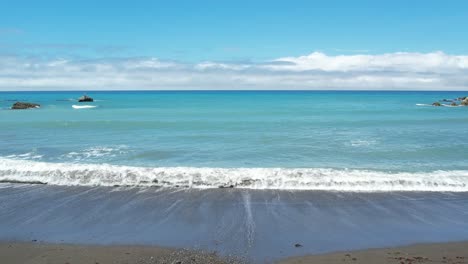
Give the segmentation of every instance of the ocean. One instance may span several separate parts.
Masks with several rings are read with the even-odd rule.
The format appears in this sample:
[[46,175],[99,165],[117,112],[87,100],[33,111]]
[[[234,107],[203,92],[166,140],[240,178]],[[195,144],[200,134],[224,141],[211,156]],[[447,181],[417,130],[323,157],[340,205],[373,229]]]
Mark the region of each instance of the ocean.
[[[0,92],[0,241],[32,241],[59,243],[145,245],[202,249],[225,255],[243,256],[255,263],[270,263],[285,257],[345,250],[405,245],[413,243],[468,240],[468,107],[450,107],[446,101],[441,107],[430,106],[436,101],[467,96],[467,92],[304,91],[93,91],[87,94],[96,100],[91,103],[78,103],[77,99],[83,92]],[[38,109],[10,110],[16,100],[42,104]]]
[[[11,181],[39,182],[61,185],[116,185],[203,188],[234,187],[257,189],[284,189],[362,191],[468,191],[468,107],[431,107],[430,103],[443,99],[451,99],[467,95],[462,92],[279,91],[196,91],[180,92],[127,91],[123,92],[88,92],[96,101],[91,103],[77,103],[80,92],[0,92],[0,180]],[[41,108],[24,111],[8,110],[15,101],[27,101],[41,104]]]

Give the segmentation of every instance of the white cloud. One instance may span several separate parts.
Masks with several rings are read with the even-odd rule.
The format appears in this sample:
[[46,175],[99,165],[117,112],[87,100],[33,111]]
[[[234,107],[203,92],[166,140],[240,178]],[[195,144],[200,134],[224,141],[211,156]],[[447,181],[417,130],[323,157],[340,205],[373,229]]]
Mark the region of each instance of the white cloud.
[[234,62],[214,62],[186,63],[160,60],[156,58],[140,58],[81,60],[59,59],[51,60],[6,56],[0,57],[0,90],[79,90],[98,89],[103,90],[126,89],[159,89],[163,90],[180,89],[339,89],[364,89],[368,90],[381,89],[416,90],[468,90],[468,56],[449,55],[442,52],[424,53],[392,53],[376,55],[345,55],[331,56],[317,52],[304,56],[279,58],[271,61],[238,63]]
[[451,56],[442,52],[426,53],[410,53],[402,52],[377,55],[351,55],[329,56],[319,52],[315,52],[309,55],[297,57],[287,57],[278,59],[274,61],[294,63],[292,65],[286,66],[274,66],[273,69],[284,69],[296,71],[314,70],[333,71],[387,71],[410,72],[421,72],[434,71],[441,72],[461,70],[468,70],[468,56]]
[[245,64],[219,63],[207,61],[208,62],[205,62],[199,63],[195,65],[195,69],[200,70],[220,69],[225,70],[237,70],[237,71],[246,69],[251,68],[251,65]]

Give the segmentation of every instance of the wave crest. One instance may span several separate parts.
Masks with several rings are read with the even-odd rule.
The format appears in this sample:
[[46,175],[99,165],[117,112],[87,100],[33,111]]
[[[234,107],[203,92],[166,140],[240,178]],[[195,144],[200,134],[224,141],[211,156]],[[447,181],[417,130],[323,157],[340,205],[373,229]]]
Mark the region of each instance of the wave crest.
[[331,191],[370,192],[402,191],[432,191],[455,192],[468,192],[468,171],[460,170],[424,172],[401,172],[395,173],[379,171],[347,169],[311,168],[207,168],[185,167],[136,167],[101,164],[52,163],[0,158],[0,182],[26,182],[43,183],[57,185],[114,186],[148,186],[171,187],[200,188],[215,188],[224,187],[258,189],[322,190]]
[[72,108],[77,109],[88,109],[95,108],[98,106],[92,105],[72,105]]

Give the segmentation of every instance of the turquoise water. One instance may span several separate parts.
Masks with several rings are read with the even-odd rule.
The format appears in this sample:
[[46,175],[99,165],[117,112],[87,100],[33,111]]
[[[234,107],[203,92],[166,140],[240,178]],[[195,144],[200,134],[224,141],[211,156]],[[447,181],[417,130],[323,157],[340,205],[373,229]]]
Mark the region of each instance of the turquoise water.
[[[252,188],[348,190],[353,191],[405,190],[468,191],[468,107],[435,107],[416,104],[429,104],[440,99],[466,96],[468,92],[377,92],[293,91],[192,92],[88,92],[96,101],[92,103],[77,103],[80,92],[0,92],[0,180],[35,181],[68,185],[158,185],[200,187],[230,186]],[[13,110],[8,109],[16,101],[27,101],[41,104],[41,109]],[[73,105],[92,105],[96,108],[74,109]]]

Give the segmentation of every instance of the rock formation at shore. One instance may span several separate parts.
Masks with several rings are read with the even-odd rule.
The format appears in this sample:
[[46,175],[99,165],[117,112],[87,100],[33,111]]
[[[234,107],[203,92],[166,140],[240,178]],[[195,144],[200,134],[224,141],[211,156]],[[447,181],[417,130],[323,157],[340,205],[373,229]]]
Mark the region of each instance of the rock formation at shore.
[[12,109],[16,109],[14,110],[21,109],[26,109],[35,108],[39,108],[40,106],[39,104],[24,102],[15,102],[11,108]]
[[460,104],[464,106],[468,106],[468,99],[466,96],[465,98]]
[[[459,97],[455,99],[451,100],[452,99],[443,99],[433,103],[430,105],[438,107],[439,106],[447,106],[447,104],[442,104],[439,102],[450,102],[450,106],[468,106],[468,96],[464,96],[466,97]],[[460,101],[460,105],[457,104],[457,101]]]

